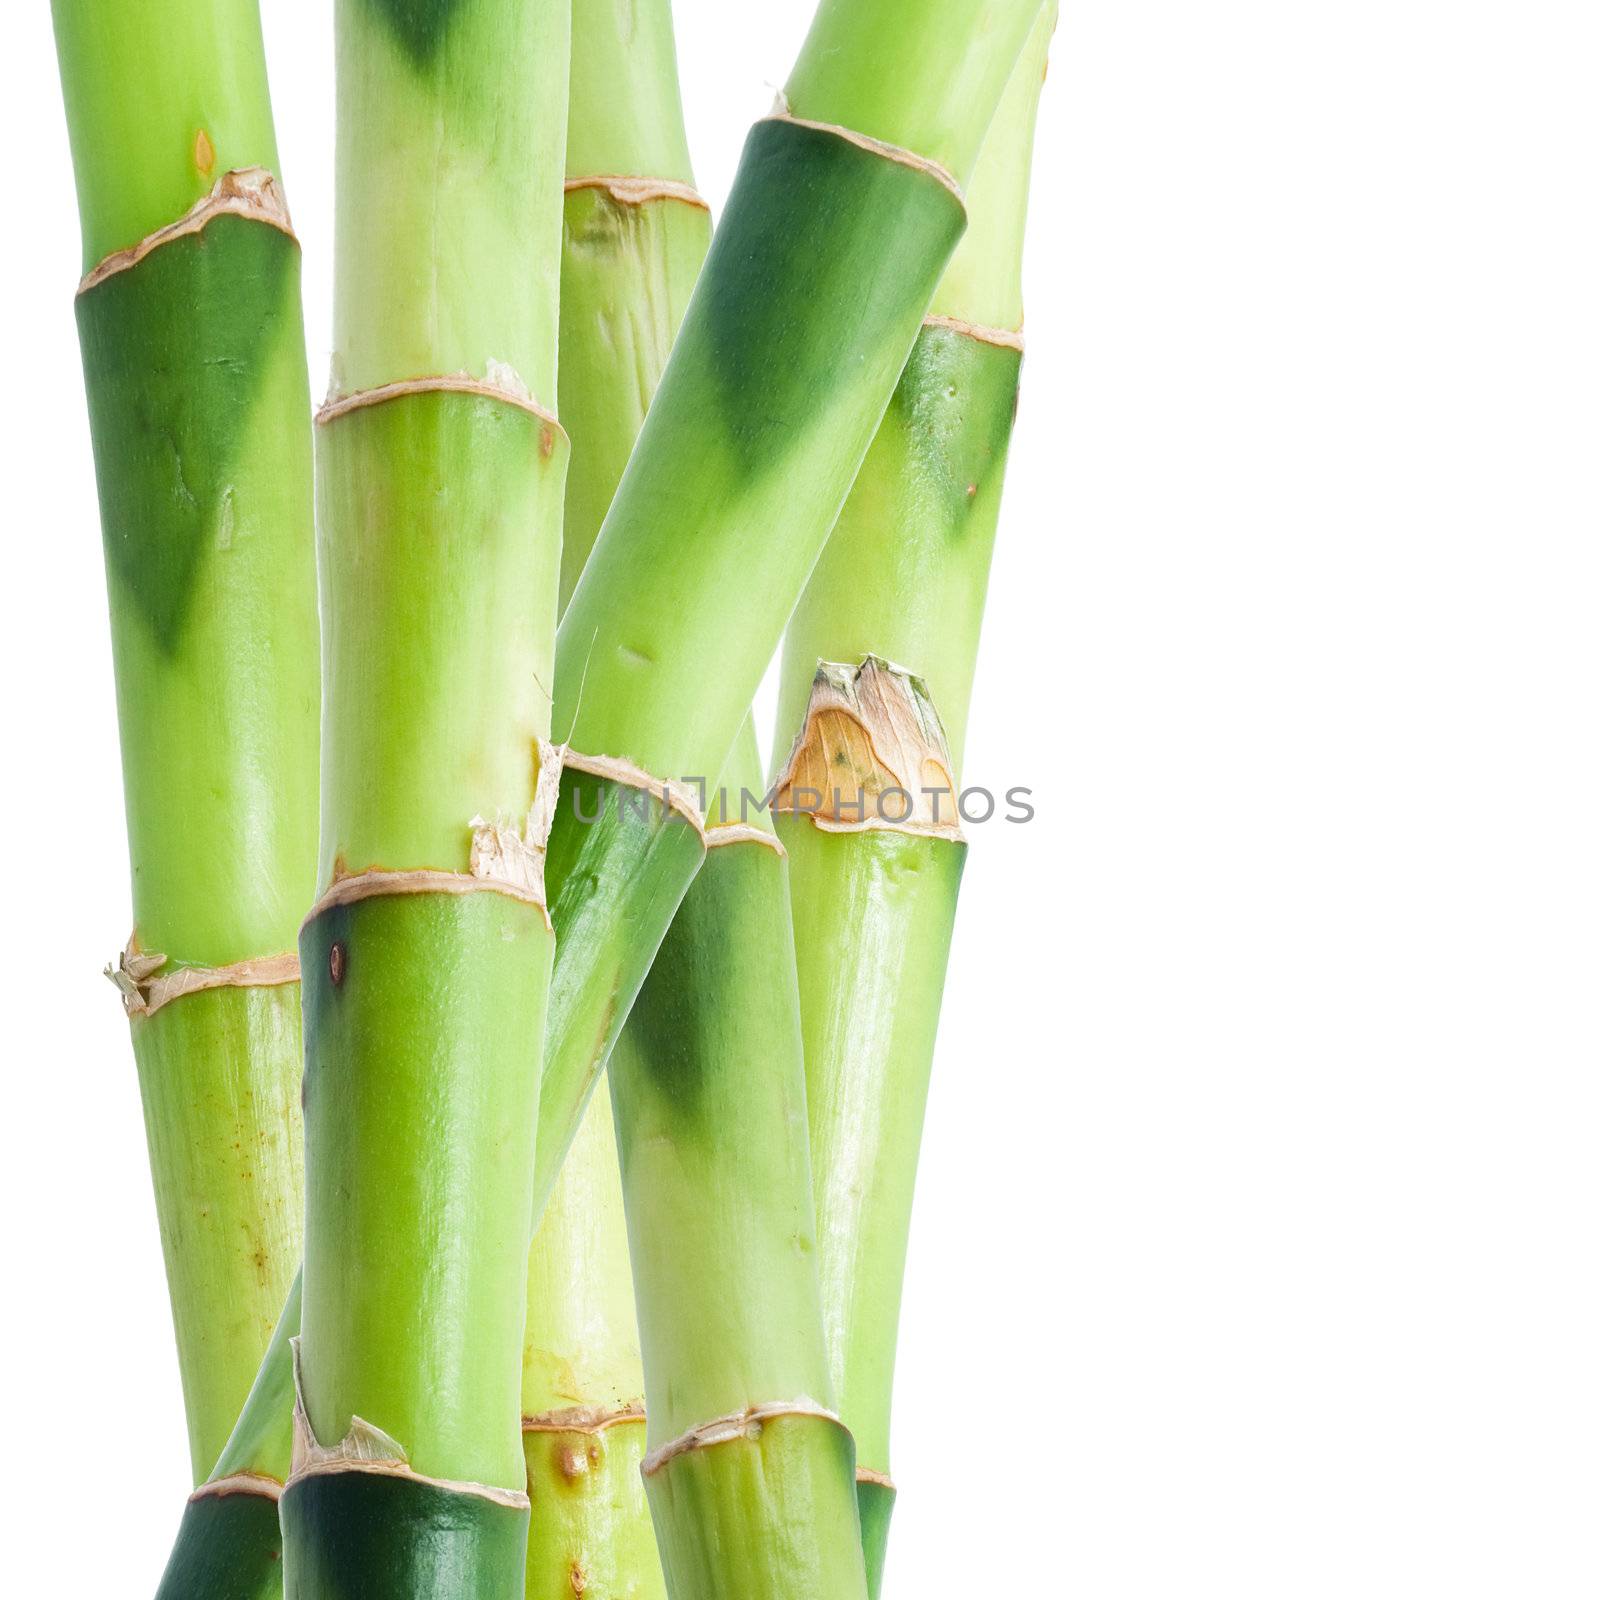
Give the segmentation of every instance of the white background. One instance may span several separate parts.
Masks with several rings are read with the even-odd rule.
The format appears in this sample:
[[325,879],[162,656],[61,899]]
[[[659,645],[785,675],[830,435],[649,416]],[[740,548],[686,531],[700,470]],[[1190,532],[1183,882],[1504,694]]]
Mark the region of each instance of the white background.
[[[1591,1597],[1600,1591],[1600,1098],[1595,975],[1600,963],[1600,632],[1596,13],[1577,1],[1068,0],[1043,109],[1028,276],[1029,356],[973,720],[968,779],[1037,789],[1037,822],[975,830],[927,1131],[901,1347],[889,1598],[1001,1593],[1110,1597]],[[10,7],[0,92],[6,182],[3,596],[6,1071],[0,1188],[13,1299],[3,1320],[9,1572],[23,1593],[148,1594],[185,1492],[185,1447],[134,1073],[118,1005],[98,971],[127,933],[124,842],[97,522],[71,305],[78,231],[45,6]],[[805,26],[804,0],[678,0],[686,98],[701,186],[721,201],[745,123],[765,109]],[[314,383],[326,372],[331,231],[330,7],[265,0],[284,168],[304,251]]]

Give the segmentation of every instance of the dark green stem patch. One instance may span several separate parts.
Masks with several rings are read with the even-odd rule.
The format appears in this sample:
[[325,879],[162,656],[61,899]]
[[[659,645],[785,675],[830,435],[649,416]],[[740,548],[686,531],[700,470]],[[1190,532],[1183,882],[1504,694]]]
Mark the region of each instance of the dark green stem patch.
[[287,1488],[280,1506],[286,1543],[293,1556],[284,1575],[287,1600],[521,1600],[528,1527],[528,1511],[414,1479],[357,1471],[310,1476]]
[[105,550],[113,586],[123,590],[165,654],[176,655],[203,565],[228,544],[226,496],[277,341],[299,336],[297,244],[275,226],[223,214],[199,232],[164,244],[134,267],[114,274],[77,298],[77,312],[98,479]]

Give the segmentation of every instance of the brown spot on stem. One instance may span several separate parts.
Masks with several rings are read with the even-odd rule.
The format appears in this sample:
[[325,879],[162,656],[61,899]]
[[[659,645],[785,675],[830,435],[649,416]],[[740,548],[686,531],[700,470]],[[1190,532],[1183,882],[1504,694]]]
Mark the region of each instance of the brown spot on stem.
[[588,1587],[588,1580],[581,1563],[577,1561],[573,1561],[570,1566],[569,1579],[572,1591],[575,1596],[581,1596]]
[[548,459],[553,451],[555,440],[555,429],[546,421],[540,427],[539,447],[541,459]]
[[347,961],[345,944],[336,940],[331,946],[329,953],[329,974],[332,984],[336,987],[341,985],[345,974]]
[[202,175],[209,175],[215,164],[216,154],[214,146],[205,129],[201,128],[197,132],[194,143],[193,157],[196,168]]
[[573,1482],[588,1472],[590,1464],[587,1453],[582,1449],[570,1444],[561,1446],[558,1455],[558,1464],[564,1478],[569,1482]]

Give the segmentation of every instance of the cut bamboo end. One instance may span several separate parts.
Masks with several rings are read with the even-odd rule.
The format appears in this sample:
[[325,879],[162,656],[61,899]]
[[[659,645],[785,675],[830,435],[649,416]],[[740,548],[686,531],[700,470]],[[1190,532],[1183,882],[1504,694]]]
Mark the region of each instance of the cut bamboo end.
[[344,1436],[337,1443],[326,1447],[316,1437],[305,1408],[300,1361],[299,1338],[290,1341],[294,1365],[293,1441],[290,1474],[283,1486],[284,1494],[313,1479],[351,1473],[404,1480],[461,1496],[485,1501],[515,1510],[528,1510],[530,1503],[527,1492],[474,1481],[446,1479],[418,1472],[411,1466],[403,1447],[382,1429],[354,1415]]
[[700,210],[710,211],[709,204],[692,185],[677,180],[623,175],[594,175],[566,179],[563,186],[566,193],[590,189],[603,191],[618,204],[635,207],[656,201],[669,200],[680,202]]
[[915,152],[837,124],[794,116],[789,110],[785,96],[780,92],[776,99],[773,111],[763,120],[785,122],[836,136],[868,152],[933,177],[964,204],[964,193],[955,175],[939,162]]
[[521,1425],[524,1434],[551,1433],[572,1433],[598,1435],[617,1427],[645,1423],[646,1417],[643,1402],[636,1402],[614,1408],[576,1406],[558,1409],[522,1418]]
[[962,841],[957,793],[946,735],[925,684],[914,674],[870,653],[859,664],[819,662],[804,720],[785,767],[774,788],[773,812],[803,815],[822,831],[845,833],[883,831]]
[[114,275],[133,268],[155,250],[178,239],[197,234],[217,217],[230,215],[262,223],[296,240],[281,186],[275,176],[259,166],[231,170],[218,179],[213,188],[178,219],[150,233],[135,244],[109,254],[81,279],[77,293],[82,295]]
[[847,1432],[837,1413],[806,1397],[797,1400],[761,1403],[699,1424],[647,1455],[641,1465],[643,1475],[650,1478],[680,1455],[736,1441],[757,1439],[766,1423],[787,1417],[808,1417],[827,1422]]
[[1024,337],[1021,328],[1010,330],[970,322],[952,316],[931,314],[924,318],[923,327],[945,329],[983,343],[1014,350],[1020,353],[1024,352]]
[[160,971],[169,961],[165,954],[140,952],[131,940],[114,965],[108,965],[103,972],[118,990],[128,1017],[150,1017],[166,1005],[191,994],[222,988],[272,987],[298,982],[301,973],[297,954],[289,952],[248,959],[222,967],[180,967],[167,974]]
[[193,1503],[208,1499],[242,1495],[253,1496],[277,1502],[281,1497],[284,1486],[282,1482],[266,1474],[247,1472],[240,1472],[202,1484],[189,1497],[189,1502]]
[[459,393],[495,400],[529,413],[565,440],[566,434],[555,412],[539,403],[514,369],[504,362],[490,361],[484,378],[463,372],[421,376],[345,393],[331,394],[316,414],[315,423],[322,427],[352,412],[410,396],[428,393]]

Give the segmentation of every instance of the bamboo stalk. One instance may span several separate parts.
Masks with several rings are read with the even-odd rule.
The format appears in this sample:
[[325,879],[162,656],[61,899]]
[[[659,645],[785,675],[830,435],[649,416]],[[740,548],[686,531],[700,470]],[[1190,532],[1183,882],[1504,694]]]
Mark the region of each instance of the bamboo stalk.
[[[766,663],[859,465],[965,219],[959,193],[1035,12],[1035,0],[824,0],[787,93],[787,112],[758,123],[655,402],[557,635],[554,728],[565,750],[562,796],[543,863],[548,906],[561,935],[550,985],[536,1164],[536,1215],[665,931],[705,854],[701,808],[668,778],[720,773]],[[272,1410],[287,1381],[292,1306],[286,1309],[228,1453],[230,1466],[274,1475],[287,1422]],[[852,80],[844,44],[868,52],[880,75],[904,70],[912,89],[878,114]],[[965,47],[928,51],[915,36],[927,30]],[[178,1551],[173,1564],[205,1564],[198,1552]],[[868,127],[842,125],[857,110]]]
[[[1034,121],[1056,6],[1052,0],[1039,16],[978,163],[970,193],[970,230],[947,271],[878,436],[787,632],[779,725],[795,742],[780,782],[778,832],[789,849],[805,1047],[810,1135],[816,1182],[818,1260],[835,1383],[859,1452],[861,1518],[874,1594],[878,1591],[894,1493],[888,1453],[892,1378],[913,1186],[951,930],[964,857],[956,798],[979,634],[1021,362],[1021,251]],[[919,803],[903,823],[897,786]]]
[[[625,13],[613,0],[574,0],[562,263],[560,410],[573,442],[565,503],[561,598],[564,605],[595,539],[672,343],[710,238],[710,213],[695,193],[678,94],[670,7],[666,0],[646,0]],[[525,1593],[533,1600],[652,1600],[665,1592],[639,1469],[645,1452],[644,1391],[610,1096],[592,1099],[545,1208],[529,1261],[522,1395],[524,1442],[531,1513]]]
[[[294,932],[312,889],[317,778],[317,632],[307,388],[299,306],[299,257],[280,186],[259,24],[254,0],[54,0],[54,18],[82,221],[85,275],[76,300],[105,545],[133,891],[134,931],[114,976],[130,1016],[196,1479],[211,1465],[245,1396],[300,1251],[299,991]],[[270,1506],[248,1508],[258,1522],[276,1521]]]
[[511,1596],[522,1593],[528,1506],[518,1404],[541,1053],[553,937],[544,904],[541,855],[558,770],[546,742],[566,441],[547,405],[555,384],[561,164],[566,118],[567,0],[476,0],[430,8],[345,0],[337,8],[339,120],[334,379],[319,421],[319,548],[326,648],[320,898],[305,923],[307,1222],[292,1471],[281,1500],[285,1594],[300,1600],[356,1595]]
[[747,720],[715,811],[707,861],[686,895],[610,1062],[609,1073],[618,1134],[645,1370],[650,1453],[642,1465],[670,1592],[677,1600],[760,1595],[775,1600],[839,1600],[866,1594],[850,1438],[838,1419],[828,1364],[816,1270],[802,1047],[785,861],[759,810],[760,826],[739,824],[741,790],[761,793],[754,731]]
[[573,592],[617,489],[712,237],[710,212],[696,191],[680,103],[670,0],[638,0],[624,8],[609,0],[574,0],[561,285],[562,415],[574,445],[568,479],[561,586],[563,608]]
[[644,1453],[644,1392],[609,1099],[597,1095],[584,1116],[535,1238],[528,1269],[528,1311],[522,1380],[523,1440],[531,1514],[524,1592],[531,1600],[644,1600],[664,1593],[639,1467]]

